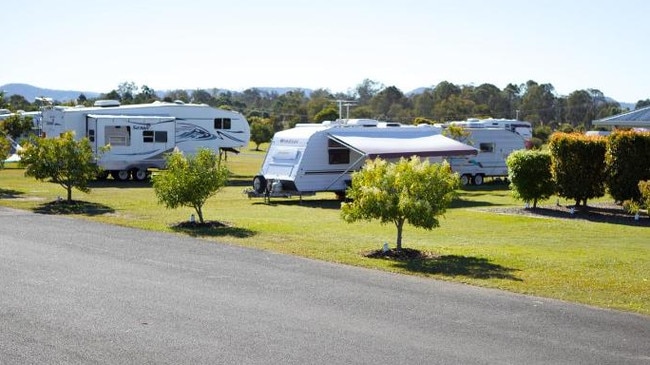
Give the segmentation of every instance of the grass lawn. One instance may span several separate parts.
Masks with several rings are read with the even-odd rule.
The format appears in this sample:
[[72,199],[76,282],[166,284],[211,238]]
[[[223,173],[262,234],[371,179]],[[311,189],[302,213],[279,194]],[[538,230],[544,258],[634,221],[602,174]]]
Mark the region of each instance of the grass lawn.
[[198,236],[208,241],[251,247],[328,261],[500,289],[650,315],[650,228],[636,225],[630,217],[630,224],[599,223],[585,220],[544,218],[492,213],[486,208],[524,204],[512,199],[506,186],[497,184],[463,189],[459,198],[441,221],[441,226],[431,231],[405,226],[403,247],[433,253],[430,258],[405,261],[366,257],[366,253],[380,248],[385,241],[394,247],[396,228],[391,225],[382,225],[375,221],[347,224],[339,216],[340,204],[330,192],[300,199],[273,199],[269,205],[261,199],[250,199],[243,193],[260,167],[264,152],[246,150],[238,155],[229,155],[227,163],[233,175],[229,185],[208,201],[204,209],[204,219],[228,223],[227,227],[188,231],[175,225],[188,219],[193,210],[189,208],[170,210],[158,205],[150,183],[104,181],[95,183],[90,194],[73,191],[73,199],[84,202],[77,212],[55,212],[49,203],[66,193],[60,186],[24,177],[23,170],[9,164],[0,173],[0,205],[50,214],[69,214],[85,219],[138,228]]

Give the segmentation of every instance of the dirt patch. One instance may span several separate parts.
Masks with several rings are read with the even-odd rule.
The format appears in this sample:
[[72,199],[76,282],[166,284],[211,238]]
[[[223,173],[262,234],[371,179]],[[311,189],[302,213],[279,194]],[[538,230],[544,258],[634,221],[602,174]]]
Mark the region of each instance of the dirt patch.
[[196,221],[193,222],[187,221],[181,222],[172,226],[173,228],[184,229],[214,229],[221,228],[230,227],[230,225],[226,223],[218,221],[204,221],[203,223]]

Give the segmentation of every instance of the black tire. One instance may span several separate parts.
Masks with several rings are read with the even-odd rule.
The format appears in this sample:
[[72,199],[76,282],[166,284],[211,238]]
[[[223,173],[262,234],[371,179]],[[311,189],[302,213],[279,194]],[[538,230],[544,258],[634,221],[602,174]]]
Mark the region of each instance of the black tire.
[[253,183],[252,181],[253,188],[256,193],[261,194],[265,192],[267,188],[267,182],[263,175],[258,175],[253,178]]
[[473,181],[474,185],[475,185],[479,186],[483,184],[484,180],[484,176],[479,174],[474,176]]
[[117,170],[111,172],[111,177],[112,175],[113,179],[120,181],[125,181],[129,180],[130,176],[130,172],[127,170]]
[[146,181],[149,177],[149,172],[145,169],[134,169],[132,172],[132,176],[134,180],[139,181]]
[[469,185],[471,181],[472,180],[470,175],[466,174],[465,174],[461,176],[460,179],[462,185],[465,186]]

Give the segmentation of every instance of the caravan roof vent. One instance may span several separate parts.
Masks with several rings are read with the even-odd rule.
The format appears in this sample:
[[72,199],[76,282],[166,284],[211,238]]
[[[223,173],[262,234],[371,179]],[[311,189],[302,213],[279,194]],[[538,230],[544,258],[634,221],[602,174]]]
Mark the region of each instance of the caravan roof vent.
[[95,107],[115,107],[120,106],[120,102],[117,100],[96,100],[94,104]]
[[374,127],[378,125],[378,121],[377,120],[369,119],[348,119],[346,123],[347,125],[358,126],[370,127]]

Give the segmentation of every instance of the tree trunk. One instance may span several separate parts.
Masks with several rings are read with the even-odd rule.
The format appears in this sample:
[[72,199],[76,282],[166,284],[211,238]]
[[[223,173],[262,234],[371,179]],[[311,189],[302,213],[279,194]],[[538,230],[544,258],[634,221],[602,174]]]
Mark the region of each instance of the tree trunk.
[[402,232],[404,223],[404,219],[400,217],[395,223],[397,229],[397,233],[396,246],[397,251],[401,251],[402,249]]
[[195,210],[199,219],[199,221],[202,225],[204,222],[201,206],[197,206],[196,208],[195,206]]
[[68,202],[72,202],[72,187],[73,186],[69,185],[67,187],[67,200]]

